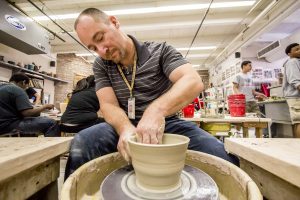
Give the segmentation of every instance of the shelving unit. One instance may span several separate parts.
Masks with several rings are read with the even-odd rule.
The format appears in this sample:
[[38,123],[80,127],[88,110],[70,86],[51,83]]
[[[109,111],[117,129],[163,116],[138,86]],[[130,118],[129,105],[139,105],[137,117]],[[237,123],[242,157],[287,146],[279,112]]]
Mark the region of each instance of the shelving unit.
[[44,79],[51,80],[55,82],[67,83],[69,82],[58,78],[57,78],[46,75],[39,72],[34,71],[20,67],[16,65],[14,65],[1,61],[0,62],[0,67],[3,67],[9,69],[16,70],[27,73],[34,75],[38,75],[44,78]]

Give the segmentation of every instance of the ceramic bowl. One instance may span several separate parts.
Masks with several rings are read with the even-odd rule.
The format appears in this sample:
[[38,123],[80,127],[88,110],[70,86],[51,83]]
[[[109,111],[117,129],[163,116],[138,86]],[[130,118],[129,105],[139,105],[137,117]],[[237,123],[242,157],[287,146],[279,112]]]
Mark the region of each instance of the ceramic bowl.
[[163,136],[162,144],[145,144],[137,142],[136,136],[131,137],[128,142],[133,166],[135,171],[136,178],[136,182],[137,186],[145,190],[156,192],[163,192],[175,190],[181,185],[180,176],[185,164],[185,160],[188,144],[190,139],[184,136],[175,134],[166,134],[166,132]]

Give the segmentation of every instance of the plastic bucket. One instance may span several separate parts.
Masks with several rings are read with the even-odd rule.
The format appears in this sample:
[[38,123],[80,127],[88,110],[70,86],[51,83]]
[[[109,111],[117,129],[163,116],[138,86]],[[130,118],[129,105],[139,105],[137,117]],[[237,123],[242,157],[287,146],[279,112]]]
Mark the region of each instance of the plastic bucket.
[[189,105],[185,107],[182,109],[184,117],[187,118],[193,118],[194,116],[194,104],[189,104]]
[[246,110],[245,95],[241,94],[234,94],[236,95],[232,95],[228,96],[228,103],[230,114],[233,117],[241,117],[245,116]]

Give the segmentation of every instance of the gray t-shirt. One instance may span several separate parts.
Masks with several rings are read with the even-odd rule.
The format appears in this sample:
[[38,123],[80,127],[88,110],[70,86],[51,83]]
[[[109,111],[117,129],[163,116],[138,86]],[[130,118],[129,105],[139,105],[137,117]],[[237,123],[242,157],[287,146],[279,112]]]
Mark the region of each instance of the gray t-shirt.
[[14,129],[20,122],[23,118],[22,114],[21,116],[21,111],[28,109],[32,109],[33,107],[29,101],[29,99],[25,91],[21,88],[13,84],[8,83],[0,84],[0,133],[6,133]]
[[284,97],[289,98],[300,97],[300,92],[297,88],[300,84],[300,60],[296,58],[292,58],[287,61],[284,66],[283,85],[283,93]]
[[[144,42],[138,42],[133,36],[128,36],[133,40],[137,53],[137,67],[134,85],[133,94],[135,98],[135,109],[136,119],[140,119],[142,116],[146,108],[156,99],[168,91],[171,87],[173,83],[169,80],[169,76],[173,70],[182,65],[188,63],[176,49],[166,43]],[[105,87],[112,87],[115,93],[121,108],[127,113],[128,109],[128,99],[130,96],[129,90],[121,76],[117,68],[117,65],[111,61],[104,60],[98,57],[94,63],[93,69],[95,77],[96,87],[96,91]],[[130,73],[125,75],[129,83],[131,83],[132,77],[132,73]]]
[[245,74],[243,73],[238,73],[235,78],[234,77],[233,83],[237,83],[239,87],[238,87],[240,92],[245,95],[246,99],[246,102],[251,101],[255,101],[254,94],[253,96],[253,91],[255,88],[252,77],[250,73]]

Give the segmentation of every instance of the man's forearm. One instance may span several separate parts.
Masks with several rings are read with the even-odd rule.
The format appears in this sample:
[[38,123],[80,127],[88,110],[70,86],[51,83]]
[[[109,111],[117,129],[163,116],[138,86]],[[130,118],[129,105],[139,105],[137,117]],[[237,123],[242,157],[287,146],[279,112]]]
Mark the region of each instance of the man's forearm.
[[234,87],[233,88],[234,94],[239,94],[240,92],[238,88]]
[[24,117],[36,117],[40,115],[40,113],[46,109],[44,106],[40,106],[42,107],[34,108],[26,110],[23,111],[22,114]]
[[128,117],[124,111],[119,107],[115,105],[111,104],[102,104],[101,107],[101,111],[106,122],[113,126],[119,135],[122,133],[128,131],[125,129],[129,129],[130,130],[133,126],[128,118]]
[[183,77],[174,84],[169,91],[157,99],[147,108],[145,112],[162,112],[162,115],[165,117],[175,113],[186,105],[192,102],[195,97],[198,96],[203,89],[203,84],[200,77],[187,75]]

